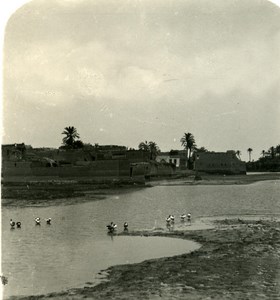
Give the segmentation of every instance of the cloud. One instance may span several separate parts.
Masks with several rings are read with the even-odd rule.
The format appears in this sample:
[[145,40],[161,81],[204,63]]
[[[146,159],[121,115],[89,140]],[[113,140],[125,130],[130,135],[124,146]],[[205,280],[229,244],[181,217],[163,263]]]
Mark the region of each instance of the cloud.
[[[280,28],[279,9],[269,2],[261,1],[167,1],[122,1],[118,2],[90,1],[33,1],[15,13],[8,23],[5,40],[4,80],[6,128],[14,128],[18,123],[28,123],[27,129],[32,126],[32,122],[23,120],[31,115],[34,122],[43,122],[43,115],[55,116],[57,111],[67,124],[73,119],[86,132],[89,141],[93,130],[88,128],[103,128],[104,132],[94,131],[98,138],[117,139],[116,132],[128,141],[135,139],[135,131],[140,139],[156,139],[159,131],[164,130],[161,142],[167,147],[181,131],[200,128],[200,136],[208,137],[202,133],[206,124],[213,122],[213,116],[218,115],[224,121],[228,121],[225,130],[231,127],[235,120],[246,123],[246,114],[251,117],[250,105],[243,106],[243,111],[238,107],[232,106],[232,102],[241,104],[258,102],[279,98],[280,60]],[[54,127],[63,127],[63,120],[52,120]],[[212,129],[217,130],[221,123],[215,121]],[[11,116],[17,111],[23,111],[17,118]],[[128,121],[133,125],[129,129],[127,125]],[[35,137],[40,139],[40,133]],[[144,136],[150,134],[151,138]]]
[[280,76],[279,56],[280,50],[279,35],[274,37],[268,42],[260,40],[256,41],[243,41],[243,44],[227,47],[220,45],[212,52],[205,51],[193,56],[179,56],[175,53],[166,53],[165,49],[159,49],[155,54],[146,56],[138,55],[133,57],[125,52],[108,49],[104,43],[97,41],[78,46],[70,41],[64,41],[54,44],[33,43],[26,46],[25,51],[19,55],[7,54],[6,69],[6,82],[16,81],[17,97],[23,97],[29,101],[62,104],[76,97],[82,99],[87,96],[91,96],[96,101],[103,101],[104,97],[120,101],[138,101],[143,102],[156,100],[162,98],[183,98],[187,101],[194,101],[208,93],[215,93],[219,95],[226,95],[237,87],[253,94],[262,94],[279,80]]

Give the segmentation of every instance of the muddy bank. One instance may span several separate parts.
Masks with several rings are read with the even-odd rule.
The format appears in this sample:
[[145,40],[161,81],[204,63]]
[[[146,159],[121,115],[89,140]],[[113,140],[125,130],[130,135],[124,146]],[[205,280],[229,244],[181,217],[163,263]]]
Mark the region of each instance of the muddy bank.
[[193,240],[201,244],[201,248],[191,253],[170,257],[145,261],[138,264],[114,266],[106,270],[108,280],[96,286],[89,281],[83,289],[72,289],[65,292],[33,297],[25,297],[20,299],[114,299],[251,299],[279,299],[280,291],[280,222],[273,220],[254,220],[227,219],[215,221],[213,229],[191,231],[190,230],[170,231],[163,229],[125,233],[130,235],[163,236]]
[[280,180],[280,173],[268,173],[266,174],[244,175],[229,175],[225,176],[219,175],[213,175],[203,174],[196,178],[194,175],[183,178],[158,178],[139,183],[120,180],[100,183],[92,182],[84,182],[73,180],[69,182],[65,181],[53,180],[37,182],[31,182],[27,183],[19,182],[2,183],[2,189],[1,193],[2,199],[2,205],[6,206],[11,205],[21,206],[36,205],[46,205],[46,199],[48,205],[55,205],[60,203],[59,199],[70,198],[72,199],[77,198],[81,199],[83,197],[83,201],[96,200],[104,199],[107,194],[127,191],[134,189],[146,188],[161,185],[228,185],[249,184],[266,180]]
[[[65,204],[73,204],[78,201],[79,203],[89,201],[100,200],[105,199],[107,195],[129,192],[129,191],[144,188],[143,184],[119,182],[107,183],[95,183],[87,182],[89,183],[76,182],[44,181],[46,182],[12,183],[2,184],[1,190],[2,204],[4,206],[43,206]],[[67,199],[67,203],[64,203],[64,199]]]

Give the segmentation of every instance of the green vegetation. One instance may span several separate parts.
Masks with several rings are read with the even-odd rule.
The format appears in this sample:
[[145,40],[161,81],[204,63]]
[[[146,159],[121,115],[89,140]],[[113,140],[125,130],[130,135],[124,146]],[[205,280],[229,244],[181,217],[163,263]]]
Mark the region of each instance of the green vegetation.
[[[262,149],[261,156],[257,161],[253,161],[249,160],[250,161],[246,164],[247,170],[248,171],[271,171],[273,172],[280,171],[280,144],[278,144],[278,145],[274,147],[275,146],[270,147],[267,151],[263,150]],[[249,151],[250,147],[248,150]]]

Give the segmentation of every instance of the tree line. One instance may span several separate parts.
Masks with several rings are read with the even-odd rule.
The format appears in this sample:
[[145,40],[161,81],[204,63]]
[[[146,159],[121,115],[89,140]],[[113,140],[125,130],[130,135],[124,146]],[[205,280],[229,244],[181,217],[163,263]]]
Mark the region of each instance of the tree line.
[[[65,127],[62,133],[64,136],[62,140],[62,144],[61,148],[68,149],[78,149],[83,148],[89,144],[84,144],[80,139],[80,135],[78,134],[77,129],[73,126]],[[184,134],[180,141],[182,145],[186,151],[186,157],[189,167],[192,163],[193,159],[193,155],[195,151],[202,151],[204,152],[209,151],[204,147],[198,148],[195,141],[194,135],[191,133],[184,133]],[[138,149],[145,151],[149,153],[149,160],[156,160],[156,157],[160,154],[160,149],[156,142],[152,141],[145,141],[138,144]],[[98,149],[98,144],[95,144],[94,148]]]
[[[249,156],[249,161],[246,165],[248,171],[270,171],[274,172],[276,171],[280,171],[280,144],[277,144],[279,145],[269,147],[267,150],[262,150],[260,154],[261,155],[259,159],[255,161],[251,161],[251,157]],[[251,149],[253,148],[248,148],[248,150],[247,150],[249,154],[250,155],[253,150]]]
[[[62,140],[62,148],[71,149],[78,149],[82,148],[86,145],[80,140],[80,136],[77,131],[77,129],[73,126],[69,126],[64,128],[63,135],[65,135]],[[198,148],[195,141],[194,135],[191,133],[184,133],[183,137],[180,140],[183,147],[186,151],[186,159],[190,165],[193,158],[194,151],[198,151],[203,152],[209,151],[204,147]],[[155,160],[159,153],[160,153],[160,149],[156,142],[152,141],[145,141],[138,144],[138,149],[149,152],[149,156],[150,160]],[[98,148],[98,144],[95,144],[95,148]]]
[[[262,150],[260,158],[256,161],[251,161],[252,148],[248,148],[247,151],[249,155],[249,161],[247,164],[247,170],[257,170],[261,171],[274,170],[280,170],[280,144],[275,146],[271,146],[268,150]],[[195,152],[207,152],[208,150],[204,147],[197,147],[194,135],[189,132],[188,133],[184,133],[180,141],[183,148],[186,152],[187,165],[190,170],[193,165]],[[84,144],[81,140],[76,128],[73,126],[69,126],[64,128],[63,135],[65,135],[62,140],[63,143],[62,148],[71,149],[79,149],[89,145],[94,148],[98,150],[98,143],[93,146],[90,144]],[[156,158],[159,154],[161,152],[159,146],[153,141],[145,141],[138,144],[138,149],[148,152],[150,160],[156,160]],[[241,153],[240,149],[235,151],[238,158],[240,159]]]

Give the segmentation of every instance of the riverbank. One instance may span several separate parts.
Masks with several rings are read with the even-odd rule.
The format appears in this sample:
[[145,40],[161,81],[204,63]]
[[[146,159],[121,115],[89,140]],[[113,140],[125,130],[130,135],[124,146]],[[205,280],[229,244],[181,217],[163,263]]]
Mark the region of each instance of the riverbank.
[[26,183],[18,182],[14,182],[3,184],[1,188],[2,204],[4,206],[18,206],[22,207],[27,206],[45,206],[56,205],[73,204],[77,202],[82,202],[100,200],[104,199],[111,194],[123,193],[143,188],[146,184],[117,180],[119,181],[106,182],[106,181],[98,183],[94,182],[82,182],[75,180],[62,181],[56,180],[49,180],[47,181],[35,181]]
[[222,175],[206,174],[202,174],[195,176],[189,176],[185,178],[169,179],[155,180],[151,180],[149,184],[152,186],[163,185],[240,185],[256,183],[256,182],[268,180],[280,180],[280,173],[251,173],[253,174],[248,173],[247,175]]
[[150,230],[121,233],[131,235],[160,236],[193,240],[201,244],[201,248],[188,254],[145,261],[137,264],[113,266],[99,274],[108,274],[105,281],[95,287],[89,281],[84,288],[74,289],[64,292],[32,297],[25,297],[20,299],[149,299],[262,299],[279,299],[280,291],[280,222],[275,220],[269,220],[224,219],[213,221],[212,228],[195,230],[188,230],[191,226],[172,231],[161,228]]
[[56,205],[62,203],[59,199],[66,199],[72,203],[77,198],[81,201],[103,200],[109,194],[113,192],[122,192],[161,185],[232,185],[251,184],[259,181],[270,180],[280,180],[280,173],[260,173],[262,174],[242,175],[216,175],[202,174],[197,177],[193,176],[173,178],[154,178],[143,183],[132,182],[121,180],[100,182],[98,183],[89,181],[85,182],[78,181],[78,179],[69,181],[61,180],[57,180],[35,181],[26,183],[18,182],[2,183],[2,189],[1,193],[3,206],[9,206]]

